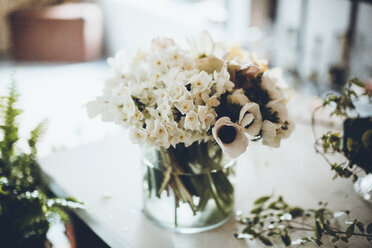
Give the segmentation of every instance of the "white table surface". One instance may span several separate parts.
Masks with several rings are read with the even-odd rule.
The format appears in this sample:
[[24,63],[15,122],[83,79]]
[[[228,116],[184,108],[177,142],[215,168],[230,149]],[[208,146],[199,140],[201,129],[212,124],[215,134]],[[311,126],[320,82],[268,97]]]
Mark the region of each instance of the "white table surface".
[[[20,120],[22,132],[20,136],[28,138],[28,131],[45,118],[49,120],[47,133],[42,140],[39,149],[42,158],[40,162],[46,173],[50,175],[56,192],[72,195],[85,202],[89,209],[77,213],[103,240],[113,247],[260,247],[256,244],[248,244],[233,237],[233,233],[240,228],[232,219],[226,225],[212,231],[190,235],[170,233],[153,225],[145,219],[141,211],[141,179],[139,162],[140,158],[140,149],[128,141],[126,134],[121,133],[118,127],[101,122],[98,118],[93,120],[88,118],[82,106],[89,100],[100,94],[107,68],[103,61],[78,64],[20,64],[8,61],[0,61],[0,94],[4,95],[12,74],[15,75],[21,95],[19,106],[25,111]],[[332,180],[333,174],[326,163],[313,150],[313,140],[309,126],[310,114],[314,101],[310,98],[296,95],[288,106],[291,115],[295,117],[297,128],[290,139],[283,141],[281,148],[272,149],[251,143],[246,153],[240,157],[238,163],[236,193],[236,209],[247,213],[252,207],[253,200],[262,195],[271,194],[281,194],[292,204],[308,207],[316,207],[318,201],[329,201],[329,206],[337,210],[351,209],[354,216],[366,222],[372,221],[372,208],[353,193],[351,181],[341,179]],[[348,247],[368,247],[367,243],[356,240]],[[322,118],[322,122],[329,122],[328,118]]]
[[[42,167],[46,173],[50,175],[56,188],[61,189],[68,195],[72,195],[85,202],[87,206],[87,211],[81,211],[77,214],[111,247],[175,247],[179,248],[200,247],[262,247],[256,243],[247,243],[243,240],[236,240],[232,234],[241,228],[233,219],[223,226],[214,230],[197,234],[180,234],[169,232],[154,225],[146,219],[141,211],[142,202],[141,185],[140,148],[130,143],[126,134],[122,134],[70,150],[57,152],[40,160]],[[352,216],[366,222],[372,222],[372,206],[362,200],[353,192],[351,180],[341,179],[332,180],[333,174],[328,166],[319,155],[315,154],[310,126],[306,124],[298,124],[291,138],[282,141],[282,146],[278,149],[268,148],[251,142],[246,153],[239,157],[237,171],[236,200],[235,209],[248,213],[253,206],[253,200],[260,196],[271,194],[282,195],[289,203],[306,207],[316,207],[319,201],[328,202],[330,207],[336,210],[351,210]],[[369,247],[369,243],[362,239],[354,239],[351,243],[343,247]]]

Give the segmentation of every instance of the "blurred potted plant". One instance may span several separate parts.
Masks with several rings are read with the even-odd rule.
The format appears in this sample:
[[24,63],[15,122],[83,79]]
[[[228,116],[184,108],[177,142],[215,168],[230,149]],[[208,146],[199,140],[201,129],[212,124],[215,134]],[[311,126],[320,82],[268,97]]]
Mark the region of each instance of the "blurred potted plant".
[[[340,116],[344,118],[343,127],[343,133],[329,131],[318,138],[315,144],[315,148],[318,153],[322,155],[335,173],[335,177],[353,178],[355,190],[359,194],[367,201],[372,202],[372,117],[369,112],[362,115],[358,111],[357,103],[361,99],[370,97],[371,93],[370,86],[365,84],[357,78],[353,78],[347,82],[342,93],[338,95],[332,93],[328,94],[324,100],[323,105],[319,107],[314,111],[312,121],[315,137],[315,112],[320,109],[326,106],[331,106],[333,110],[330,115]],[[344,161],[340,163],[333,161],[329,158],[328,154],[336,154],[344,156]],[[362,171],[364,175],[360,177]],[[369,103],[364,103],[369,106]]]
[[21,111],[15,107],[18,96],[14,84],[13,84],[7,97],[2,97],[0,103],[0,213],[0,237],[1,247],[20,247],[24,248],[31,247],[51,247],[46,236],[50,226],[56,221],[68,221],[68,214],[64,211],[68,208],[80,208],[84,205],[71,198],[55,198],[48,189],[47,183],[45,179],[42,175],[41,170],[36,159],[37,152],[36,145],[39,137],[43,131],[43,124],[39,124],[31,133],[28,144],[30,150],[28,153],[20,151],[16,146],[17,142],[20,140],[18,135],[19,127],[16,120]]

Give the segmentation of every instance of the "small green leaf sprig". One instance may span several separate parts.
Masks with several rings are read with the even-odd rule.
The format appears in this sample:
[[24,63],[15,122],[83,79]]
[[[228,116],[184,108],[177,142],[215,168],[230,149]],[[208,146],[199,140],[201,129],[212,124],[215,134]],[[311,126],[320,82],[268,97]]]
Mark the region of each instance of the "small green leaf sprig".
[[[342,133],[329,131],[318,138],[316,134],[315,127],[316,118],[315,117],[316,112],[325,107],[329,106],[334,108],[329,117],[336,116],[347,118],[359,116],[354,103],[363,96],[367,95],[367,90],[365,90],[361,93],[356,91],[357,88],[366,89],[366,85],[357,78],[352,78],[344,86],[342,94],[328,93],[323,102],[323,104],[314,110],[312,116],[312,126],[313,134],[316,140],[314,146],[315,151],[322,156],[334,172],[335,172],[334,179],[338,177],[347,178],[352,177],[354,182],[358,179],[357,173],[358,167],[355,169],[352,168],[353,164],[351,162],[343,152],[343,137]],[[342,154],[346,159],[340,163],[331,161],[327,155],[328,154]]]
[[[304,246],[309,243],[313,243],[320,247],[324,245],[324,239],[328,236],[337,248],[337,242],[348,243],[352,237],[357,237],[366,238],[372,245],[372,222],[367,225],[356,219],[350,219],[350,211],[334,212],[327,207],[327,203],[319,202],[319,209],[306,209],[295,206],[291,206],[285,202],[282,196],[275,198],[272,196],[264,196],[257,199],[254,203],[254,209],[251,210],[249,216],[245,217],[241,215],[236,217],[239,224],[244,225],[244,229],[239,233],[235,233],[235,237],[241,239],[258,240],[267,246],[274,246],[275,240],[280,240],[286,246],[296,245],[296,247]],[[335,227],[336,221],[343,215],[348,218],[342,228]],[[310,234],[303,237],[294,239],[293,236],[296,231],[302,231]]]
[[331,112],[331,116],[335,115],[338,116],[350,117],[351,112],[355,111],[355,107],[354,102],[364,95],[367,95],[367,90],[360,94],[355,91],[355,86],[359,88],[366,88],[365,84],[357,78],[351,78],[345,85],[343,89],[343,93],[339,95],[332,93],[327,94],[325,98],[323,103],[323,107],[328,106],[335,106],[335,109]]

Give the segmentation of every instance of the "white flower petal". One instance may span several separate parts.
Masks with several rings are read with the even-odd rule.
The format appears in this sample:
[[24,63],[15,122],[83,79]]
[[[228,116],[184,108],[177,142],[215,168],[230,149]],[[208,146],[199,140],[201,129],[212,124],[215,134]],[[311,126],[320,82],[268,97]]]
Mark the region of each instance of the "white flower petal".
[[[244,132],[243,128],[240,126],[234,123],[232,123],[229,117],[223,117],[219,119],[218,119],[213,128],[212,131],[213,136],[216,141],[226,155],[232,158],[235,158],[245,152],[248,145],[248,139]],[[234,128],[236,132],[236,136],[234,140],[230,143],[223,143],[223,142],[218,135],[219,135],[219,130],[225,126],[230,126]]]
[[242,119],[240,119],[240,125],[244,128],[249,125],[254,121],[254,115],[250,113],[246,113]]
[[271,146],[276,148],[280,146],[280,138],[277,134],[277,129],[278,129],[282,126],[279,124],[273,123],[267,120],[264,120],[262,126],[262,143],[265,145]]
[[166,49],[167,48],[175,45],[175,43],[172,39],[164,37],[158,37],[154,39],[153,39],[151,43],[151,49],[154,51],[162,49]]
[[100,98],[97,99],[93,101],[88,102],[85,106],[86,107],[89,118],[93,118],[100,114],[102,112],[103,108],[103,104],[104,104],[102,99]]
[[239,123],[245,130],[245,132],[253,136],[254,136],[258,135],[261,129],[262,125],[262,118],[259,105],[256,103],[251,102],[244,105],[241,110],[239,116]]

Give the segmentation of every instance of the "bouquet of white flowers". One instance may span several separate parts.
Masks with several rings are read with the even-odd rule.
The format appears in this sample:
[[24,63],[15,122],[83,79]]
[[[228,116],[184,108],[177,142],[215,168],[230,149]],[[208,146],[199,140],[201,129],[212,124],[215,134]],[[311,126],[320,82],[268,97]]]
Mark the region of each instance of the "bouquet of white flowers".
[[[221,194],[212,190],[209,195],[205,196],[205,185],[217,184],[221,181],[228,181],[226,175],[205,183],[200,180],[180,180],[177,175],[173,176],[172,173],[199,173],[203,171],[218,170],[222,168],[222,152],[231,158],[236,158],[245,151],[248,145],[248,137],[255,141],[261,140],[264,145],[279,147],[281,139],[289,137],[295,125],[288,117],[286,106],[287,96],[280,86],[283,82],[280,69],[268,69],[266,61],[258,59],[241,49],[214,42],[206,31],[189,40],[190,49],[182,49],[172,40],[164,37],[152,40],[151,49],[147,51],[139,50],[132,58],[128,58],[124,52],[118,52],[114,58],[109,58],[108,62],[112,68],[111,76],[107,81],[102,96],[87,104],[88,113],[91,118],[101,113],[103,121],[114,122],[129,129],[131,138],[135,143],[155,147],[164,169],[156,178],[159,182],[155,188],[155,194],[159,197],[164,189],[172,188],[177,201],[186,202],[190,205],[194,213],[203,208],[206,201],[199,199],[198,204],[194,203],[193,197],[215,198],[217,205],[223,209],[223,200],[217,198]],[[226,187],[219,188],[211,186],[232,196],[233,191]],[[227,197],[229,201],[225,205],[230,206],[232,201]]]

